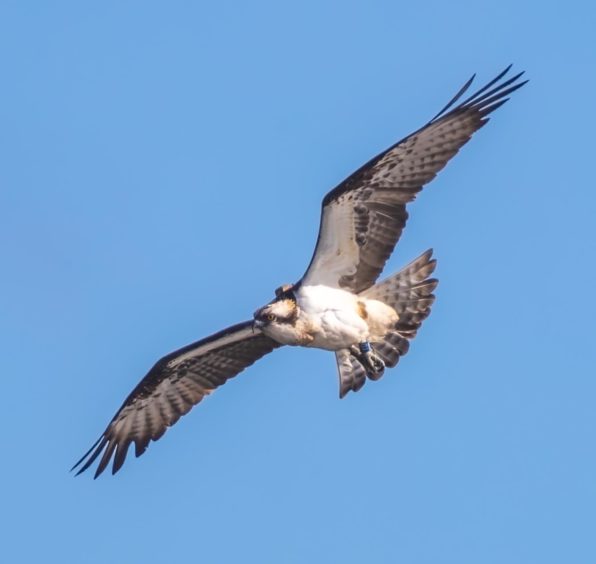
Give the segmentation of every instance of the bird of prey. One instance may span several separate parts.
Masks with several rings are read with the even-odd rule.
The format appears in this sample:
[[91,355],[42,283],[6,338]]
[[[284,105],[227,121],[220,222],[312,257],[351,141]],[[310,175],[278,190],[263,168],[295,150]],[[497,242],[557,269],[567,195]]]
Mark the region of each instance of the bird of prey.
[[466,99],[461,100],[475,77],[470,78],[445,107],[430,121],[365,164],[326,195],[323,200],[318,240],[309,266],[299,282],[279,287],[272,301],[256,310],[252,320],[240,323],[169,354],[158,361],[128,396],[98,440],[72,469],[78,468],[77,475],[86,470],[100,457],[94,477],[100,476],[113,458],[112,474],[122,467],[132,442],[137,457],[143,453],[151,440],[156,441],[183,415],[210,393],[262,357],[283,345],[319,348],[335,352],[339,376],[339,394],[342,398],[350,391],[358,391],[367,380],[379,380],[386,368],[393,368],[407,351],[423,320],[429,315],[438,281],[431,277],[436,265],[429,249],[396,274],[380,282],[376,281],[400,237],[408,217],[406,207],[487,120],[489,115],[508,100],[507,96],[522,86],[521,73],[507,79],[510,67]]

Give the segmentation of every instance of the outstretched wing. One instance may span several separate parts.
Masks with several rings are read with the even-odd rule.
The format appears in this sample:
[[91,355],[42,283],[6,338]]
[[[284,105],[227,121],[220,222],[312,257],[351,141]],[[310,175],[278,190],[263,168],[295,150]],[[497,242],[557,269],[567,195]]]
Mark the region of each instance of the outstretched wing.
[[151,440],[156,441],[183,415],[215,389],[263,356],[269,353],[280,345],[253,327],[253,322],[249,321],[234,326],[176,351],[159,360],[126,399],[102,435],[86,454],[74,465],[73,470],[82,464],[76,475],[84,471],[103,453],[95,474],[96,479],[105,469],[114,455],[112,475],[123,466],[130,444],[134,442],[136,457],[142,455]]
[[479,129],[488,121],[488,115],[508,100],[507,96],[526,83],[518,81],[523,72],[503,81],[511,66],[460,104],[454,106],[470,86],[474,77],[467,82],[441,112],[426,125],[371,160],[326,195],[323,201],[319,235],[311,262],[302,280],[304,284],[322,284],[358,293],[370,287],[378,277],[398,241],[407,220],[406,204],[414,200],[417,194],[447,163],[471,137]]

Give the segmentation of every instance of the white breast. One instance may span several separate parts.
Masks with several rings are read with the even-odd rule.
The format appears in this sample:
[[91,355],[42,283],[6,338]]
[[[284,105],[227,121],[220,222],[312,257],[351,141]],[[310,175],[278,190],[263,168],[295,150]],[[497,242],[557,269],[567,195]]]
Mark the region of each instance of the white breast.
[[358,314],[358,297],[346,291],[319,285],[314,286],[300,286],[296,296],[298,305],[300,309],[300,316],[309,327],[309,331],[313,337],[313,342],[308,346],[330,350],[338,350],[359,343],[368,339],[369,333],[368,323]]

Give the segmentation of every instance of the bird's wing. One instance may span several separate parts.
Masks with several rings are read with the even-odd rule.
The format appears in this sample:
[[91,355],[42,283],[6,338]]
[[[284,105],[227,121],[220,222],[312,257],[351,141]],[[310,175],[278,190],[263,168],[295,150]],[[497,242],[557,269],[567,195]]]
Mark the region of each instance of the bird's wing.
[[253,322],[249,321],[234,326],[176,351],[159,360],[126,399],[102,435],[86,454],[74,465],[73,470],[80,466],[77,475],[84,471],[103,453],[95,474],[97,478],[105,469],[114,455],[112,474],[116,473],[124,463],[130,443],[135,443],[135,453],[137,457],[143,453],[151,440],[156,441],[183,415],[215,389],[263,356],[269,353],[280,345],[253,327]]
[[488,121],[488,115],[508,100],[507,96],[526,83],[518,81],[523,72],[505,80],[508,68],[468,98],[456,105],[472,83],[473,77],[465,84],[451,101],[429,123],[368,162],[326,195],[323,201],[319,235],[311,262],[301,282],[305,284],[322,284],[358,293],[370,287],[378,277],[398,241],[407,220],[406,204],[414,200],[418,192],[434,177],[471,137],[478,130]]

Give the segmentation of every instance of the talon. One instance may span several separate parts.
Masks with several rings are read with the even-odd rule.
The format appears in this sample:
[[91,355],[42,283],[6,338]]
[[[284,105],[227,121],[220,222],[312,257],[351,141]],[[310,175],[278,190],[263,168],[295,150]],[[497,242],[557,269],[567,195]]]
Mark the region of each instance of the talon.
[[373,369],[366,374],[372,380],[378,380],[383,376],[385,368],[385,364],[381,358],[376,355],[372,353],[368,353],[370,356],[367,355],[367,359],[370,363]]
[[359,344],[357,349],[354,345],[351,349],[352,354],[357,358],[367,371],[367,376],[373,380],[378,380],[383,375],[385,368],[385,364],[381,358],[374,353],[369,342],[364,342]]

